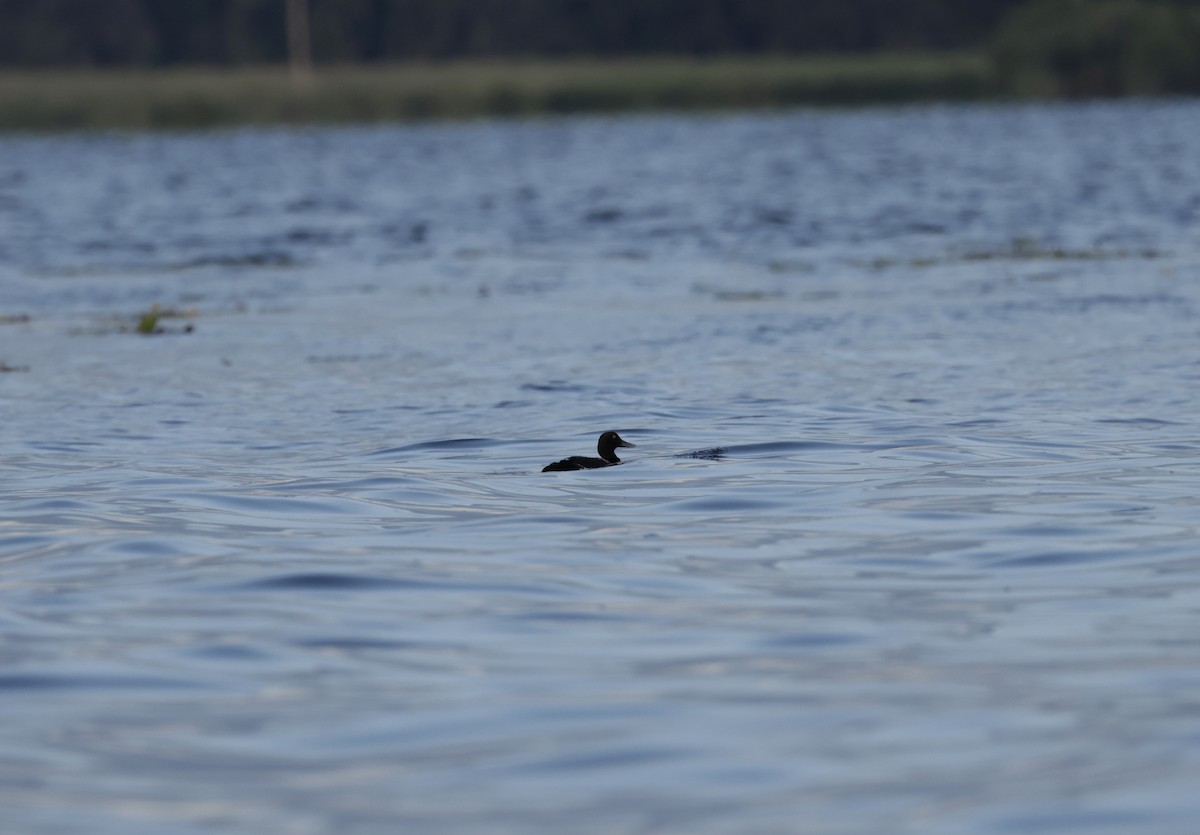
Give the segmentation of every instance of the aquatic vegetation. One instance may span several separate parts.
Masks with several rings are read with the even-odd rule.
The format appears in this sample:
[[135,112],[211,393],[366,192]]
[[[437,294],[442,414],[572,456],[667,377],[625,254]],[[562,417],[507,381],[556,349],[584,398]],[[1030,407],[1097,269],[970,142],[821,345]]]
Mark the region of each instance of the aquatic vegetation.
[[137,316],[136,324],[133,329],[136,333],[143,335],[159,335],[169,333],[191,333],[194,329],[193,323],[189,322],[179,328],[170,329],[161,324],[161,320],[182,318],[187,319],[195,318],[197,311],[193,308],[181,310],[170,308],[162,308],[156,302],[148,309]]
[[759,288],[746,288],[718,286],[702,282],[695,282],[692,288],[693,293],[710,297],[717,301],[736,302],[751,302],[772,301],[781,299],[785,296],[781,290],[774,288],[767,289]]
[[156,310],[153,309],[141,315],[136,329],[138,333],[145,334],[152,334],[157,331],[159,316]]
[[1070,249],[1059,246],[1047,246],[1034,239],[1028,238],[1015,238],[1008,249],[968,251],[961,256],[962,260],[973,261],[1001,259],[1022,260],[1118,260],[1134,258],[1149,259],[1161,257],[1163,253],[1152,249],[1135,250],[1094,247],[1079,249]]
[[883,270],[897,267],[928,268],[963,262],[996,261],[1082,261],[1147,260],[1165,257],[1165,253],[1155,249],[1107,249],[1102,247],[1072,248],[1048,245],[1031,238],[1019,237],[1012,240],[1009,245],[988,249],[982,248],[951,252],[941,256],[921,256],[906,258],[877,257],[868,261],[859,261],[854,263],[876,270]]
[[978,99],[995,92],[990,57],[973,51],[777,57],[570,59],[530,61],[469,61],[435,64],[404,64],[324,67],[302,90],[294,87],[285,67],[214,69],[0,72],[0,129],[45,130],[109,129],[182,129],[242,124],[378,122],[626,111],[720,109]]

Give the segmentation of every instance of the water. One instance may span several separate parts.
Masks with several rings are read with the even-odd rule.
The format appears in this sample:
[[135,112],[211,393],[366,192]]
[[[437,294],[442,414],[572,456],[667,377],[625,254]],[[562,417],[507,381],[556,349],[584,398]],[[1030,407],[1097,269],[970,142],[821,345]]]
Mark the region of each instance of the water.
[[[967,107],[162,136],[0,138],[0,355],[10,372],[0,374],[0,801],[7,831],[24,833],[631,832],[1191,833],[1200,771],[1200,434],[1200,105],[1187,101],[1045,107]],[[589,454],[606,428],[637,444],[616,469],[542,475],[541,466],[569,454]],[[152,303],[187,313],[151,338],[132,332]]]

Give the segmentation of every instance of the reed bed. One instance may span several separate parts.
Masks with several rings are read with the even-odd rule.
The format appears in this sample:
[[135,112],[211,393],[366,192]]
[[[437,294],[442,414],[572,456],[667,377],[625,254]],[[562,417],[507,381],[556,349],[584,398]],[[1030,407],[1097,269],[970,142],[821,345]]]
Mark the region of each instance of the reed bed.
[[189,129],[244,125],[440,120],[627,111],[764,108],[810,105],[846,105],[985,98],[995,94],[994,72],[984,53],[909,53],[864,55],[709,59],[658,58],[383,65],[325,66],[309,78],[293,78],[284,67],[196,68],[143,71],[115,70],[11,71],[0,73],[0,130]]

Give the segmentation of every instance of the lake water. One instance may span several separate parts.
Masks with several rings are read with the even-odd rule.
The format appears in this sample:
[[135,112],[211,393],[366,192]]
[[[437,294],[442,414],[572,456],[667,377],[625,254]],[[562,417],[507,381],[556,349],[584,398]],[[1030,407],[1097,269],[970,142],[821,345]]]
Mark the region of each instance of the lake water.
[[[162,835],[210,833],[1194,833],[1200,774],[1200,101],[1059,106],[946,107],[171,135],[0,137],[0,433],[0,802],[6,832]],[[636,444],[619,468],[542,474],[546,462],[593,450],[607,428]],[[138,335],[138,316],[157,303],[162,314],[161,335]]]

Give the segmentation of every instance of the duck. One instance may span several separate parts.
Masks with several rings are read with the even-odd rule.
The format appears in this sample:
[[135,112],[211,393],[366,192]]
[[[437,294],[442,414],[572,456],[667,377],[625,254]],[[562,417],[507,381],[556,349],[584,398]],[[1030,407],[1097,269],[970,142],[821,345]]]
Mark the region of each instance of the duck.
[[543,468],[542,472],[566,471],[599,468],[620,464],[620,460],[615,453],[615,449],[620,447],[631,448],[637,446],[622,439],[616,431],[606,431],[599,436],[597,448],[600,457],[574,456],[562,459]]

